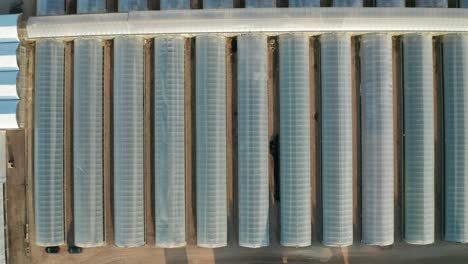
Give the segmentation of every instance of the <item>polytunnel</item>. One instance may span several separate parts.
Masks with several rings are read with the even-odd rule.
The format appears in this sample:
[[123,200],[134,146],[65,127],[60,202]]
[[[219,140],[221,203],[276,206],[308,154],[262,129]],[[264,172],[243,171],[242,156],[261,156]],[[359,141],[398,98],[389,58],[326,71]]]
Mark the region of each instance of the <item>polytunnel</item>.
[[309,100],[310,96],[309,55],[309,39],[305,36],[296,34],[279,35],[279,70],[280,82],[279,86],[280,100],[279,116],[280,120],[280,180],[280,243],[285,246],[298,247],[305,247],[311,245],[311,193],[310,186],[311,178],[310,159],[311,155],[310,150],[310,104]]
[[381,34],[369,34],[361,37],[360,55],[361,71],[361,116],[362,172],[362,242],[366,244],[383,246],[393,244],[394,240],[394,148],[393,107],[392,40],[391,35]]
[[351,37],[345,34],[328,34],[320,36],[321,56],[321,79],[322,133],[321,147],[322,151],[322,175],[323,183],[322,187],[323,211],[323,242],[328,245],[337,246],[351,245],[353,241],[353,193],[353,177],[352,172],[353,168],[352,137],[352,90]]

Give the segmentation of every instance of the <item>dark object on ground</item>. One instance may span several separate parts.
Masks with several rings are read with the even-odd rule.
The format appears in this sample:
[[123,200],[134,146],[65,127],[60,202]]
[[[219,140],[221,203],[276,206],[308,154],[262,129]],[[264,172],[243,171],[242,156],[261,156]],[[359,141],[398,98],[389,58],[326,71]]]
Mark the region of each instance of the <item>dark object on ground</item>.
[[46,253],[51,254],[55,254],[59,253],[60,249],[59,247],[55,246],[53,247],[46,247],[45,249]]
[[68,253],[71,254],[78,254],[82,253],[82,248],[74,246],[72,246],[68,248]]

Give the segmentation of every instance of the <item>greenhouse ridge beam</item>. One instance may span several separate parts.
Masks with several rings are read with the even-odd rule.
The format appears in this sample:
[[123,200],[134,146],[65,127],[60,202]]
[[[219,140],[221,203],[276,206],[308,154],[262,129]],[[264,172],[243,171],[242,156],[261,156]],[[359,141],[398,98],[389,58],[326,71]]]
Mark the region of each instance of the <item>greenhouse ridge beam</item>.
[[468,32],[468,9],[410,8],[262,8],[260,9],[214,9],[192,10],[135,11],[124,13],[94,14],[39,17],[34,17],[29,20],[27,28],[29,38],[33,39],[42,38],[67,38],[72,37],[130,35],[163,34],[235,33],[260,32],[355,32],[363,33],[370,32]]

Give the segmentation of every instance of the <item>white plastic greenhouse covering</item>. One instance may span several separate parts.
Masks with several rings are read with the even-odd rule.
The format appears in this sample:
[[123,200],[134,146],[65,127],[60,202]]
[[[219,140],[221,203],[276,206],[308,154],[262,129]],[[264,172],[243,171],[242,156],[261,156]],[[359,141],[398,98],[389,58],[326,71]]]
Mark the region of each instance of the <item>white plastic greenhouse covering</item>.
[[362,243],[381,246],[393,244],[394,238],[394,189],[393,185],[394,177],[394,150],[393,107],[392,40],[391,35],[381,34],[362,35],[360,48],[361,56],[361,114],[362,170]]
[[196,169],[197,231],[197,246],[212,248],[227,246],[227,213],[226,178],[227,174],[226,161],[226,79],[225,43],[226,38],[221,36],[196,36],[196,43],[196,143]]
[[234,7],[233,2],[233,0],[203,0],[203,7],[206,9],[227,8],[232,8]]
[[191,5],[190,4],[190,0],[161,0],[160,3],[160,8],[161,10],[174,9],[190,9]]
[[289,0],[289,7],[320,7],[320,0]]
[[155,115],[155,177],[156,187],[155,191],[156,241],[156,246],[168,248],[184,246],[186,244],[185,233],[185,119],[185,100],[185,56],[185,39],[181,37],[156,37],[155,42]]
[[363,0],[332,0],[332,3],[333,7],[363,7]]
[[[27,31],[30,40],[42,38],[66,37],[103,36],[152,34],[175,34],[236,33],[262,33],[271,32],[277,33],[312,32],[349,32],[356,33],[363,32],[367,33],[398,32],[431,32],[468,32],[468,10],[461,8],[456,9],[440,8],[306,8],[236,8],[189,10],[136,11],[128,13],[115,13],[74,16],[31,17],[28,21]],[[179,18],[183,17],[183,24]]]
[[61,15],[65,14],[65,1],[61,0],[37,0],[36,3],[37,7],[36,8],[36,12],[38,16],[57,15]]
[[307,36],[298,34],[279,35],[279,44],[280,114],[280,212],[281,234],[280,241],[283,246],[302,247],[311,245],[311,202],[310,179],[310,109],[309,40]]
[[322,190],[323,244],[337,246],[347,246],[353,243],[353,184],[352,121],[352,81],[351,74],[352,70],[351,57],[351,36],[343,34],[327,34],[320,37],[321,54],[320,58],[321,70],[322,140]]
[[[184,56],[184,38],[176,37],[163,37],[155,39],[155,140],[155,172],[156,188],[155,192],[156,228],[156,246],[167,248],[180,247],[186,245],[185,232],[185,161],[184,100],[185,85],[184,78],[185,67]],[[190,9],[190,0],[163,0],[160,4],[160,10],[173,9]]]
[[103,156],[103,75],[103,44],[101,40],[93,39],[79,39],[74,41],[74,84],[73,141],[74,195],[74,219],[75,245],[82,247],[94,247],[104,244],[104,234],[103,169],[104,165]]
[[77,0],[77,14],[94,13],[104,13],[106,10],[106,0]]
[[62,41],[47,40],[36,42],[35,75],[35,140],[34,165],[35,173],[34,189],[36,236],[36,244],[40,246],[57,246],[64,243],[64,206],[63,202],[64,152],[64,45]]
[[404,91],[404,193],[405,241],[411,244],[430,244],[434,242],[435,200],[434,177],[435,150],[434,143],[434,112],[433,71],[433,48],[431,35],[412,34],[403,36],[403,69]]
[[118,11],[121,12],[126,12],[134,10],[146,10],[148,6],[147,0],[119,0],[118,3]]
[[445,157],[445,240],[466,243],[468,242],[468,176],[467,172],[468,170],[468,152],[467,148],[468,136],[468,78],[468,36],[464,35],[447,35],[442,38],[443,54],[444,89]]
[[268,126],[268,91],[267,87],[268,77],[268,44],[266,35],[241,35],[237,37],[238,57],[238,152],[239,230],[239,242],[240,246],[255,248],[269,246],[269,178],[268,161],[269,149]]
[[448,7],[448,0],[415,0],[415,6],[418,7],[435,7],[439,8]]
[[144,200],[144,144],[143,140],[144,130],[144,39],[139,37],[117,37],[114,41],[114,84],[113,97],[114,103],[113,107],[114,121],[114,219],[115,227],[115,242],[117,246],[128,247],[140,246],[145,244]]
[[376,0],[376,7],[405,7],[405,0]]
[[[157,246],[167,248],[181,247],[186,245],[185,232],[185,133],[184,129],[185,123],[184,111],[185,75],[185,55],[184,38],[178,37],[160,37],[155,39],[155,162],[155,179],[156,183],[155,198],[155,208],[156,216],[155,220],[156,232],[155,242]],[[190,0],[163,0],[160,4],[160,10],[173,9],[190,9]]]

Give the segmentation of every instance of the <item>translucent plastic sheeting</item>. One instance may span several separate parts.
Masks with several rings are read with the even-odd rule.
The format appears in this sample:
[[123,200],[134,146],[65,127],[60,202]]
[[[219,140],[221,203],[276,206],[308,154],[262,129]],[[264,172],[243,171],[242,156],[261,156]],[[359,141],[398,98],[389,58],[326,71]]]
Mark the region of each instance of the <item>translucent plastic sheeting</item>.
[[103,44],[101,40],[93,39],[74,40],[74,84],[73,139],[74,197],[74,236],[76,245],[82,247],[94,247],[104,244],[104,240],[103,169],[104,165],[103,156],[103,52]]
[[36,41],[35,76],[35,124],[34,171],[34,189],[36,238],[37,246],[57,246],[64,243],[64,206],[63,201],[64,151],[64,44],[60,41],[48,41]]
[[362,7],[363,5],[363,0],[332,0],[333,6],[334,7]]
[[285,246],[298,247],[304,247],[311,245],[311,217],[310,164],[310,108],[309,45],[309,37],[302,35],[288,34],[279,36],[279,40],[280,110],[280,199],[281,244]]
[[65,1],[61,0],[37,0],[36,3],[37,7],[36,8],[36,12],[38,16],[57,15],[61,15],[65,14]]
[[226,8],[232,8],[234,7],[233,2],[233,0],[203,0],[203,8],[206,9]]
[[376,7],[400,7],[404,8],[405,6],[405,0],[376,0]]
[[248,8],[259,8],[272,7],[276,7],[276,0],[246,0],[245,3],[245,7]]
[[320,0],[289,0],[289,7],[320,7]]
[[443,48],[444,95],[445,154],[445,240],[466,243],[468,242],[468,173],[468,150],[467,146],[468,138],[468,78],[468,36],[464,35],[447,35],[442,38]]
[[430,244],[434,242],[435,201],[434,178],[434,164],[435,160],[434,147],[434,115],[433,56],[432,35],[411,34],[403,36],[403,52],[404,106],[404,193],[405,241],[411,244]]
[[156,232],[156,245],[167,248],[184,246],[186,242],[185,237],[185,129],[184,104],[185,84],[184,80],[185,74],[185,55],[184,37],[161,37],[155,39],[155,136],[155,176],[156,188],[155,192]]
[[238,164],[239,216],[239,242],[240,246],[255,248],[269,246],[269,186],[268,161],[269,149],[268,126],[268,92],[267,88],[268,76],[268,44],[266,35],[242,35],[237,38],[238,52]]
[[448,0],[415,0],[415,6],[418,7],[437,7],[441,8],[444,7],[448,7]]
[[190,9],[190,0],[161,0],[160,4],[160,8],[161,10],[174,9]]
[[[298,32],[408,32],[468,32],[468,10],[461,8],[456,9],[438,8],[306,8],[236,8],[189,10],[137,11],[126,13],[113,13],[92,15],[46,17],[32,17],[28,19],[28,35],[29,39],[58,37],[107,36],[127,34],[198,34],[213,33]],[[215,4],[213,8],[220,6]]]
[[119,0],[118,3],[118,11],[121,12],[126,12],[134,10],[146,10],[147,8],[147,0]]
[[78,14],[91,13],[102,13],[106,12],[106,0],[77,0],[77,12]]
[[114,103],[113,108],[114,116],[113,120],[114,124],[114,204],[115,242],[117,246],[128,247],[145,245],[144,198],[144,169],[143,165],[144,155],[144,52],[144,40],[139,37],[119,37],[114,40]]
[[362,164],[362,243],[381,246],[393,244],[394,238],[394,189],[393,185],[394,179],[393,99],[392,46],[392,39],[390,35],[380,34],[362,35],[360,48],[361,56],[361,120]]
[[227,233],[226,156],[226,64],[225,37],[217,36],[197,36],[196,41],[196,147],[196,194],[197,204],[197,246],[206,247],[212,248],[227,246]]
[[353,244],[353,183],[352,122],[352,81],[351,74],[352,70],[351,57],[351,37],[347,35],[332,35],[328,34],[320,37],[321,45],[321,55],[320,59],[321,69],[322,141],[322,177],[323,243],[332,246],[346,246]]

